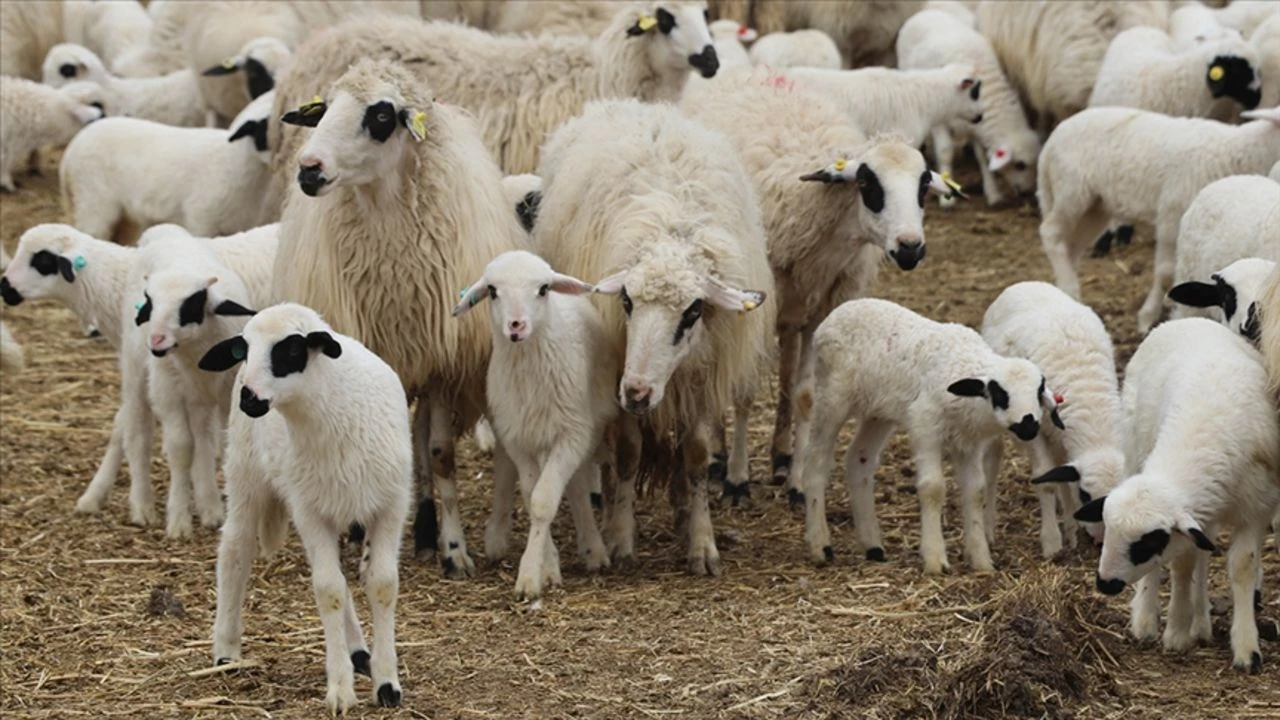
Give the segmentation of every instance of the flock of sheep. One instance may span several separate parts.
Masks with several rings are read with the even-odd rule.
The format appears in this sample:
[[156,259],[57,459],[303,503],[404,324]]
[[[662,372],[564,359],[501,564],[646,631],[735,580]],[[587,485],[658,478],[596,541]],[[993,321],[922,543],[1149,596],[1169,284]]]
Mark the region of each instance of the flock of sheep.
[[[943,572],[944,457],[953,463],[961,498],[966,563],[990,571],[995,490],[1008,432],[1029,455],[1040,500],[1042,554],[1052,557],[1083,528],[1102,546],[1096,587],[1109,595],[1136,584],[1130,631],[1140,639],[1159,636],[1158,565],[1168,566],[1174,583],[1162,642],[1175,650],[1209,638],[1207,551],[1228,531],[1234,665],[1257,672],[1261,663],[1255,619],[1262,541],[1280,504],[1280,107],[1280,3],[1238,1],[1214,10],[1194,2],[883,2],[760,0],[609,2],[211,2],[63,1],[0,4],[0,189],[13,191],[19,171],[45,147],[65,145],[58,181],[72,224],[28,228],[0,282],[6,305],[44,297],[61,301],[119,352],[122,396],[105,456],[75,510],[100,512],[127,461],[131,523],[158,523],[148,468],[157,418],[171,475],[164,523],[171,538],[221,524],[213,655],[218,664],[241,660],[242,606],[253,559],[281,547],[290,521],[306,547],[326,643],[329,709],[341,713],[355,703],[353,672],[372,675],[378,704],[400,704],[394,637],[398,552],[413,496],[415,552],[437,553],[447,576],[473,575],[455,484],[455,441],[463,432],[491,433],[495,501],[484,535],[486,558],[506,556],[517,486],[531,522],[514,591],[530,601],[561,580],[550,522],[566,497],[588,571],[633,555],[637,479],[667,482],[692,573],[721,572],[708,501],[715,482],[734,505],[748,496],[747,408],[776,363],[781,364],[771,477],[806,511],[804,537],[814,562],[833,560],[824,499],[839,430],[851,416],[859,421],[844,461],[857,539],[869,560],[884,561],[873,484],[882,449],[899,426],[907,431],[916,461],[923,571]],[[950,174],[955,152],[972,145],[988,204],[1036,193],[1042,244],[1058,283],[1012,283],[988,309],[980,331],[932,320],[870,295],[884,259],[909,272],[926,260],[923,214],[930,194],[946,208],[964,196]],[[1176,300],[1175,318],[1152,329],[1118,383],[1111,340],[1098,315],[1079,302],[1078,260],[1131,237],[1133,225],[1155,228],[1156,278],[1138,319],[1144,334]],[[374,642],[366,644],[339,562],[339,534],[362,540]],[[6,373],[21,367],[21,351],[6,330],[0,348]],[[145,228],[135,245],[117,244],[126,224]]]

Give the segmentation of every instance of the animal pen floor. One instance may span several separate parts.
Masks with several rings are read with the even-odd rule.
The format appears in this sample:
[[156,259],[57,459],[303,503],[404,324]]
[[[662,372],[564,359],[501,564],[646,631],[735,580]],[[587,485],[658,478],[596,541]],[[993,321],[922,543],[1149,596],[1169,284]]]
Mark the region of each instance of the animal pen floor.
[[[1254,678],[1230,669],[1229,614],[1215,615],[1213,645],[1171,657],[1126,637],[1128,593],[1106,599],[1093,590],[1095,551],[1082,546],[1048,563],[1039,557],[1037,509],[1025,461],[1013,452],[1002,477],[995,574],[977,575],[964,568],[957,508],[948,510],[947,538],[953,572],[941,578],[922,577],[916,552],[918,521],[910,453],[902,436],[892,444],[878,478],[889,563],[867,563],[855,549],[842,482],[831,486],[835,565],[816,569],[805,559],[802,518],[759,481],[767,476],[772,400],[758,397],[751,425],[753,505],[713,511],[725,572],[716,579],[687,576],[664,496],[641,501],[635,565],[590,577],[576,563],[571,529],[562,517],[555,530],[564,560],[564,588],[551,591],[537,611],[513,602],[512,593],[524,525],[518,519],[511,553],[498,567],[480,560],[490,481],[488,466],[465,440],[460,455],[463,507],[478,578],[445,582],[437,566],[403,556],[397,626],[405,705],[395,712],[369,706],[369,680],[356,679],[363,703],[352,716],[374,718],[1280,718],[1280,644],[1264,641],[1263,672]],[[87,339],[68,310],[34,302],[3,315],[27,352],[28,370],[0,383],[0,716],[14,719],[121,715],[151,718],[313,718],[325,714],[323,638],[297,537],[276,560],[256,564],[246,609],[245,657],[262,663],[235,675],[209,674],[217,534],[199,528],[193,541],[168,541],[160,527],[129,527],[124,477],[102,516],[74,516],[74,502],[95,470],[109,433],[119,383],[115,357],[104,341]],[[932,317],[977,325],[987,304],[1010,282],[1049,278],[1032,207],[989,211],[979,196],[951,213],[928,209],[929,260],[910,274],[885,265],[877,292]],[[1103,314],[1124,363],[1137,345],[1134,314],[1150,280],[1151,246],[1146,238],[1083,267],[1085,299]],[[10,252],[27,226],[61,219],[53,165],[40,177],[24,178],[25,189],[0,198],[0,235]],[[1265,549],[1264,617],[1280,617],[1280,556],[1270,538]],[[1230,604],[1221,557],[1214,559],[1212,598],[1219,611]],[[152,476],[163,499],[167,476],[157,441]],[[352,576],[357,559],[349,548],[344,557]],[[353,586],[367,628],[362,589]]]

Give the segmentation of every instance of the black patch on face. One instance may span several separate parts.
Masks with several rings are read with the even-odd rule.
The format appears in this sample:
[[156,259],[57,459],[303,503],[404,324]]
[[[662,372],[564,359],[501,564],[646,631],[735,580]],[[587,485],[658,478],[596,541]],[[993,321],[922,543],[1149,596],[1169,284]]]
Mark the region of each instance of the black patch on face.
[[61,77],[70,79],[75,77],[77,73],[75,65],[68,63],[64,63],[59,68],[59,73]]
[[491,285],[488,285],[487,288],[489,296],[491,300],[498,300],[498,294],[495,286]]
[[679,324],[675,332],[673,340],[673,344],[678,344],[683,338],[686,331],[692,328],[695,323],[701,318],[703,310],[704,302],[702,299],[695,299],[686,309],[683,313]]
[[31,267],[38,273],[43,276],[47,276],[55,274],[58,270],[57,255],[47,250],[41,250],[33,255],[30,262]]
[[924,207],[927,194],[930,188],[932,177],[932,175],[930,171],[926,169],[921,176],[918,192],[918,203],[921,208]]
[[205,314],[205,307],[208,301],[208,289],[202,289],[185,299],[179,308],[179,325],[184,326],[191,324],[202,324]]
[[884,190],[876,174],[867,164],[862,163],[856,171],[855,179],[858,184],[864,205],[873,213],[879,213],[883,210],[885,203],[885,195]]
[[372,139],[378,142],[385,142],[395,130],[397,123],[397,115],[393,104],[387,101],[380,101],[367,107],[361,126],[368,131]]
[[308,351],[306,338],[300,334],[293,334],[277,342],[270,351],[271,372],[274,377],[282,378],[294,373],[299,373],[305,370],[308,358]]
[[625,314],[629,317],[631,315],[633,308],[633,303],[624,286],[620,291],[621,300]]
[[1257,311],[1257,303],[1254,302],[1249,305],[1245,322],[1242,326],[1241,331],[1244,336],[1255,343],[1260,340],[1260,333],[1261,329],[1260,324],[1261,320]]
[[[1247,60],[1237,56],[1219,55],[1212,60],[1206,73],[1206,81],[1213,97],[1218,98],[1225,96],[1234,99],[1246,109],[1255,109],[1261,98],[1260,89],[1253,89],[1249,87],[1255,80],[1254,70]],[[1215,67],[1221,67],[1223,71],[1222,77],[1216,81],[1209,77]]]
[[11,306],[15,306],[21,304],[25,298],[9,283],[8,279],[4,277],[0,277],[0,297],[2,297],[5,304]]
[[1128,552],[1130,562],[1137,567],[1163,552],[1169,543],[1170,533],[1162,528],[1145,534],[1138,540],[1130,544]]
[[244,123],[229,137],[228,142],[233,142],[245,137],[250,137],[253,141],[256,151],[262,152],[267,150],[267,119],[260,120],[249,120]]
[[138,310],[135,317],[135,325],[139,326],[149,321],[151,316],[153,305],[150,296],[144,292],[144,304]]
[[658,29],[664,34],[669,34],[676,26],[676,18],[669,12],[662,8],[658,8],[656,12],[656,17],[658,24]]
[[1007,410],[1009,407],[1009,395],[999,383],[994,380],[990,380],[987,384],[988,393],[994,408],[998,410]]
[[531,191],[525,195],[522,199],[516,206],[515,210],[522,226],[527,232],[531,232],[536,221],[542,195],[539,191]]
[[255,59],[247,58],[242,68],[246,76],[247,89],[252,100],[272,90],[274,86],[274,81],[270,73],[262,63]]

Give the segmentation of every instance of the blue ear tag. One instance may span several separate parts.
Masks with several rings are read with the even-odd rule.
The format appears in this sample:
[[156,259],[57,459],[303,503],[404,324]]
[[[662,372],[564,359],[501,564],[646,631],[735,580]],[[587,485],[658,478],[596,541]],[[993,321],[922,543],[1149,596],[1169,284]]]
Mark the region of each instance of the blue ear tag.
[[461,298],[465,297],[467,293],[467,289],[463,290],[459,291],[458,295],[460,299]]
[[82,255],[77,255],[73,261],[73,267],[77,270],[82,270],[87,264],[86,258]]
[[144,307],[145,303],[145,301],[140,301],[135,303],[134,308],[135,306],[135,310],[139,311]]
[[231,354],[234,359],[239,360],[243,360],[245,356],[245,348],[237,344],[231,348]]

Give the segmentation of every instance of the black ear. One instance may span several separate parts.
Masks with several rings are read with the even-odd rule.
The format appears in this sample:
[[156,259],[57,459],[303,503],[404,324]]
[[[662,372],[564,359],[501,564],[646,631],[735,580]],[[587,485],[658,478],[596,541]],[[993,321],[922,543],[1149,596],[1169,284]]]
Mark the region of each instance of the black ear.
[[1222,294],[1220,285],[1192,281],[1176,285],[1168,291],[1168,297],[1175,302],[1192,307],[1204,308],[1209,307],[1218,307],[1222,305]]
[[322,101],[317,103],[309,103],[300,107],[296,110],[290,111],[281,117],[281,122],[300,126],[311,127],[315,127],[321,120],[327,109],[327,105]]
[[846,181],[843,175],[837,175],[830,173],[827,169],[823,169],[802,176],[798,179],[805,182],[820,182],[829,184],[836,183],[844,183]]
[[198,363],[198,367],[203,370],[213,372],[221,372],[232,368],[247,356],[247,343],[242,336],[236,336],[220,342],[211,347]]
[[341,346],[328,332],[322,331],[316,331],[307,334],[306,338],[307,346],[311,348],[320,348],[326,356],[336,359],[341,356],[342,352]]
[[1060,430],[1066,430],[1065,426],[1060,416],[1058,409],[1055,407],[1050,414],[1050,418],[1053,424]]
[[986,385],[982,380],[974,378],[967,378],[953,383],[948,387],[948,392],[961,397],[986,397]]
[[1079,508],[1073,516],[1076,520],[1084,522],[1102,522],[1103,518],[1103,507],[1106,497],[1105,496],[1095,499]]
[[233,142],[245,137],[254,137],[258,124],[263,121],[253,120],[248,120],[235,130],[228,139],[228,142]]
[[1257,302],[1252,302],[1247,310],[1246,320],[1241,329],[1242,334],[1248,339],[1256,343],[1260,340],[1261,326],[1261,319],[1258,313],[1258,306]]
[[252,316],[256,314],[256,311],[244,307],[233,301],[229,300],[224,300],[215,307],[213,311],[214,315],[227,316]]
[[57,265],[60,272],[64,279],[68,282],[75,282],[75,274],[72,263],[69,259],[60,255],[57,258]]
[[626,36],[633,37],[643,35],[646,31],[640,26],[640,20],[636,20],[638,21],[626,30]]
[[1207,535],[1198,528],[1192,527],[1186,531],[1199,549],[1209,552],[1216,552],[1216,547],[1212,541],[1207,536]]
[[247,89],[251,99],[255,99],[268,92],[274,88],[274,80],[270,73],[262,63],[252,58],[246,58],[243,68],[247,79]]
[[150,298],[144,294],[145,302],[138,309],[135,318],[135,324],[139,326],[149,321],[151,316],[152,307],[152,303]]
[[1031,484],[1039,484],[1053,482],[1078,482],[1081,476],[1078,470],[1072,465],[1063,465],[1051,469],[1042,475],[1030,480]]
[[233,63],[223,63],[206,69],[202,73],[203,76],[222,76],[234,73],[240,70],[240,65]]

